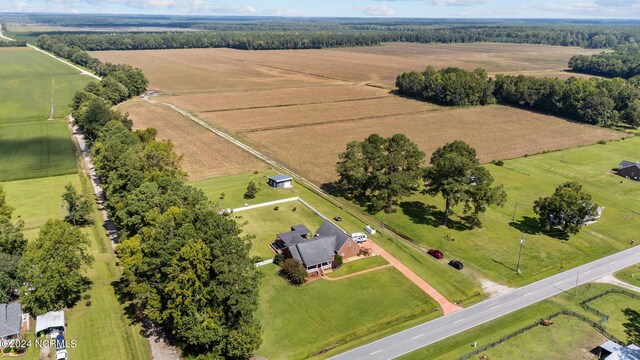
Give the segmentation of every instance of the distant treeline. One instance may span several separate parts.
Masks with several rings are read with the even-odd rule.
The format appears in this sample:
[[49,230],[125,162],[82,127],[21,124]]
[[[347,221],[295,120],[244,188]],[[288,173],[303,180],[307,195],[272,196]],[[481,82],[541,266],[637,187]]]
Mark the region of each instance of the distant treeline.
[[6,41],[2,39],[0,39],[0,47],[25,47],[27,46],[26,42],[22,41]]
[[603,126],[610,126],[624,124],[635,127],[640,126],[640,92],[637,87],[622,79],[581,79],[573,77],[566,80],[554,78],[539,78],[528,76],[498,75],[495,79],[489,78],[483,69],[477,69],[471,72],[456,68],[448,68],[437,71],[432,67],[428,67],[425,71],[404,73],[398,76],[396,85],[400,94],[414,98],[450,106],[482,105],[496,103],[510,105],[559,116],[581,122]]
[[119,64],[103,63],[99,59],[91,57],[86,51],[76,46],[70,46],[59,38],[45,35],[38,38],[37,46],[41,48],[81,66],[88,68],[96,74],[105,77],[103,81],[99,85],[104,94],[98,94],[96,90],[90,92],[109,100],[114,104],[116,104],[129,98],[144,93],[148,84],[148,81],[140,69],[131,66],[126,64]]
[[[274,24],[198,24],[198,28],[215,31],[132,33],[82,33],[78,34],[66,33],[50,36],[72,47],[76,47],[88,51],[199,48],[228,48],[252,50],[313,49],[352,46],[370,46],[388,42],[441,43],[464,43],[489,42],[570,46],[577,46],[589,48],[612,48],[622,44],[640,42],[640,29],[628,27],[545,26],[500,26],[496,25],[478,26],[446,26],[430,27],[411,25],[380,25],[376,24],[336,25],[329,24],[308,26],[303,26],[301,31],[294,31],[301,25]],[[336,30],[332,27],[346,28],[344,30]]]
[[619,77],[629,79],[640,74],[640,46],[636,45],[628,45],[617,48],[615,52],[598,54],[589,56],[581,55],[574,56],[570,59],[569,64],[570,69],[576,72],[584,73],[608,77]]

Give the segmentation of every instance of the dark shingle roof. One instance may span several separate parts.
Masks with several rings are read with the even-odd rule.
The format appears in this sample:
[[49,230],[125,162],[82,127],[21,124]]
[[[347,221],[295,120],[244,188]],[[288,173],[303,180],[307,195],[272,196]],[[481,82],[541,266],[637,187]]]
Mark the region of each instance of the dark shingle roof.
[[305,241],[305,239],[301,237],[301,235],[294,231],[289,231],[291,232],[282,233],[277,235],[277,238],[281,240],[285,243],[285,246],[290,246],[295,244],[300,243]]
[[318,229],[316,233],[321,237],[335,237],[334,250],[337,251],[340,249],[349,238],[349,236],[342,230],[330,221],[325,220]]
[[640,168],[640,163],[623,160],[623,161],[620,162],[619,167],[620,169],[629,167],[634,166]]
[[300,258],[305,266],[312,266],[332,261],[334,253],[334,246],[335,238],[328,238],[316,238],[309,241],[297,244],[295,246]]
[[292,177],[287,175],[286,175],[281,174],[277,175],[269,177],[269,179],[274,181],[277,182],[289,181],[292,180]]
[[299,225],[293,225],[291,228],[292,232],[294,232],[302,236],[303,235],[307,235],[311,233],[311,231],[305,226],[301,224],[297,224]]
[[0,304],[0,338],[7,337],[19,334],[21,329],[22,319],[22,311],[20,303],[16,302],[17,303],[5,304]]

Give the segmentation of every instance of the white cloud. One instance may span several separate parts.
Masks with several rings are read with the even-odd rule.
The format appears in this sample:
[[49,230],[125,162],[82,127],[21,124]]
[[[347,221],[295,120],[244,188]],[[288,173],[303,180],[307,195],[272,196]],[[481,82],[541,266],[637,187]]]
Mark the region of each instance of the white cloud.
[[358,6],[353,9],[367,16],[382,16],[380,17],[394,16],[395,12],[392,9],[385,5],[372,5],[368,6]]

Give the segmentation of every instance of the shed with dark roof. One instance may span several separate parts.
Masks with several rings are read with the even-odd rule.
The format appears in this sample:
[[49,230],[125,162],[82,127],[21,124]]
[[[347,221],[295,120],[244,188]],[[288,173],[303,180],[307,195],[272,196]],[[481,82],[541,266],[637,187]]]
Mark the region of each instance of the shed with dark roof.
[[618,172],[617,170],[618,175],[631,179],[636,180],[640,180],[640,163],[623,160],[619,165]]
[[293,181],[292,177],[287,175],[281,174],[273,176],[272,176],[268,178],[268,184],[272,187],[277,189],[282,188],[291,188],[292,186]]

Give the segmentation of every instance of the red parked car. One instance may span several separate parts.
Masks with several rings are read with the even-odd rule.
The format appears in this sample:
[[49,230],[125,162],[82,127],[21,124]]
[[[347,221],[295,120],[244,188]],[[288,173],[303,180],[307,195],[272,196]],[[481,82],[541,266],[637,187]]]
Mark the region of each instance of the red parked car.
[[430,249],[429,251],[428,249],[428,254],[438,259],[443,259],[444,255],[442,252],[436,249]]

